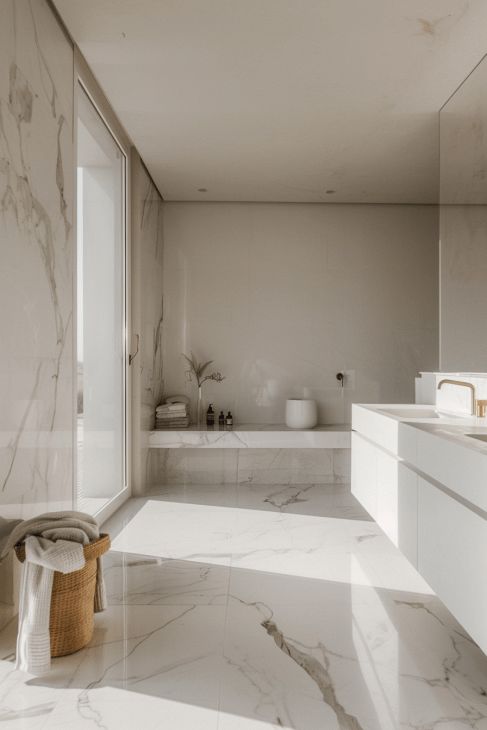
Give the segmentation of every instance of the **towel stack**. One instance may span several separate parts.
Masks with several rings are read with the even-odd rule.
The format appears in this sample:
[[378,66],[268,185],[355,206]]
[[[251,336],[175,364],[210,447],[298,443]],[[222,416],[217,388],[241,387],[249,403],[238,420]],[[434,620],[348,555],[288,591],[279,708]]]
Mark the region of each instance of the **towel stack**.
[[157,430],[164,429],[171,429],[188,428],[190,419],[189,417],[188,404],[184,402],[175,402],[167,403],[157,406],[156,411],[156,416],[155,427]]

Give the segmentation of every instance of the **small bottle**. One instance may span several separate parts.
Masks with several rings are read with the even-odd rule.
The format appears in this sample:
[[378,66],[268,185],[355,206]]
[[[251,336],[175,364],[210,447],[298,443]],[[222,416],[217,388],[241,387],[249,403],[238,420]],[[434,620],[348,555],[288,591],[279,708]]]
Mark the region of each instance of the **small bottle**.
[[225,426],[225,416],[223,410],[221,410],[219,416],[218,421],[220,430],[224,430]]
[[228,413],[226,417],[226,426],[227,430],[231,430],[233,427],[233,417],[230,410]]
[[206,423],[208,428],[214,428],[215,420],[215,415],[212,406],[211,402],[210,404],[207,411],[206,418]]

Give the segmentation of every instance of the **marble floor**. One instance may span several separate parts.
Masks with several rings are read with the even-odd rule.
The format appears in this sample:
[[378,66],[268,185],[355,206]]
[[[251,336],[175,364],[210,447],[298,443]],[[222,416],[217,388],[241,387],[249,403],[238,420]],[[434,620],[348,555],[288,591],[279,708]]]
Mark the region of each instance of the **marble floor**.
[[14,671],[12,661],[15,627],[12,623],[0,636],[0,728],[132,730],[261,730],[284,727],[299,730],[487,730],[487,659],[396,549],[354,501],[346,486],[269,487],[241,485],[209,487],[164,487],[146,498],[129,500],[108,523],[114,544],[105,564],[110,609],[96,617],[96,631],[90,646],[77,654],[54,661],[50,674],[39,679]]

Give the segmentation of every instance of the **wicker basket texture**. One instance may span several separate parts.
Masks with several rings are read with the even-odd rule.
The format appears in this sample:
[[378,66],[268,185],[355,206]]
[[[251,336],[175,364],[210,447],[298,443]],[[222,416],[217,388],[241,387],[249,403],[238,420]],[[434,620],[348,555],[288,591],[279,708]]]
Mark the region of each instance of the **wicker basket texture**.
[[[97,559],[110,548],[110,535],[102,534],[99,539],[84,546],[85,566],[80,570],[65,574],[56,571],[54,575],[51,600],[49,631],[50,629],[51,657],[57,657],[72,654],[85,646],[92,638],[94,627],[94,598],[96,585],[97,567]],[[23,544],[15,547],[16,555],[22,563],[25,559],[25,549]]]

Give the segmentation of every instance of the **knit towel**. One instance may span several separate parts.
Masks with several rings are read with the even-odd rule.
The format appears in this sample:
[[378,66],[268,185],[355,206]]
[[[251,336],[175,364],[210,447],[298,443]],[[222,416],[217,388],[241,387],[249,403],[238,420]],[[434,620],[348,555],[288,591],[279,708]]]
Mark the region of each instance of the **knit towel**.
[[51,656],[49,626],[51,597],[54,571],[66,573],[81,569],[85,564],[82,543],[63,540],[53,541],[42,537],[28,536],[25,541],[26,558],[23,567],[20,592],[19,611],[19,622],[17,642],[16,668],[37,675],[42,674],[49,670]]

